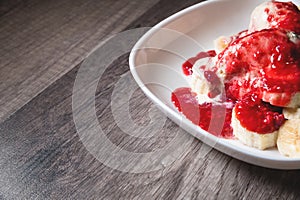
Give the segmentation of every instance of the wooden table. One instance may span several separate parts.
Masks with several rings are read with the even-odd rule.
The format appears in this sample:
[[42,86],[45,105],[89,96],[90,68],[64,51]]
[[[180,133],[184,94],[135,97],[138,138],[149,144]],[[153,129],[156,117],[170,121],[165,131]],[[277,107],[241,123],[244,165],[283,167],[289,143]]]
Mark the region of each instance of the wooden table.
[[[129,152],[139,152],[158,151],[173,138],[175,134],[182,134],[192,142],[175,161],[170,164],[161,163],[163,167],[157,170],[150,170],[138,173],[109,165],[96,158],[86,147],[75,126],[72,105],[73,86],[81,63],[98,44],[113,34],[134,28],[152,26],[170,15],[200,1],[194,0],[178,1],[164,0],[143,1],[133,0],[119,0],[115,1],[105,0],[27,0],[2,0],[0,4],[0,93],[0,132],[1,136],[0,173],[0,199],[300,199],[300,171],[285,171],[269,169],[251,165],[232,158],[208,147],[185,132],[170,120],[166,120],[162,129],[152,137],[143,139],[126,134],[118,125],[111,108],[111,100],[115,85],[128,71],[128,53],[111,62],[99,80],[95,97],[96,114],[103,131],[112,143],[125,149]],[[149,123],[149,112],[155,107],[138,88],[130,99],[129,108],[130,116],[135,123],[141,125]],[[203,157],[203,151],[209,152]]]

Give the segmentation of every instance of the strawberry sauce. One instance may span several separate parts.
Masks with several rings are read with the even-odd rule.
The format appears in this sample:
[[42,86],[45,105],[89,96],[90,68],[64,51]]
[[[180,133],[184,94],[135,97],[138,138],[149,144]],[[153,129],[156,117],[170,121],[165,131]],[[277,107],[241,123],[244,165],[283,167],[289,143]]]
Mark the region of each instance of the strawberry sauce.
[[267,21],[274,27],[295,32],[296,34],[300,34],[300,12],[296,5],[295,5],[291,2],[279,2],[273,1],[275,2],[271,2],[275,5],[276,9],[276,13],[275,15],[269,14],[269,13],[269,9],[265,9],[265,12],[270,15],[268,15]]
[[194,57],[189,58],[189,59],[182,64],[182,69],[184,74],[187,75],[191,75],[192,73],[192,68],[196,61],[200,60],[200,59],[208,57],[212,57],[216,56],[216,52],[213,50],[212,50],[205,52],[201,52],[199,53]]
[[[255,132],[259,134],[264,134],[271,133],[279,129],[285,121],[281,108],[288,106],[291,101],[293,96],[300,91],[300,12],[296,6],[291,3],[285,3],[272,1],[270,2],[276,8],[272,12],[268,7],[264,11],[268,16],[267,20],[271,26],[265,29],[257,31],[244,31],[232,38],[229,44],[222,52],[218,54],[216,63],[213,67],[199,66],[203,76],[211,91],[206,94],[209,98],[213,98],[218,95],[222,96],[219,102],[198,104],[197,94],[193,93],[190,88],[179,88],[172,92],[171,99],[176,108],[195,124],[199,126],[203,129],[218,137],[229,138],[233,137],[231,124],[232,110],[234,108],[235,115],[241,125],[249,131]],[[184,74],[188,76],[193,74],[192,68],[197,60],[209,57],[216,57],[216,52],[213,50],[206,52],[202,52],[183,63],[182,68]],[[223,86],[224,92],[220,91]]]
[[195,124],[199,126],[203,129],[216,136],[224,138],[233,138],[232,129],[230,125],[231,119],[232,108],[228,108],[224,105],[213,105],[210,103],[199,104],[196,97],[196,94],[192,92],[190,88],[177,88],[172,94],[171,100],[178,110],[182,113],[191,121]]
[[261,133],[259,134],[271,133],[279,129],[282,124],[283,124],[285,120],[281,108],[271,105],[260,100],[257,95],[253,94],[252,93],[251,97],[247,97],[241,101],[237,103],[234,110],[236,118],[239,120],[242,126],[247,128],[247,130],[254,132]]
[[295,43],[289,40],[286,31],[275,29],[267,29],[252,33],[235,41],[226,49],[218,55],[218,59],[217,67],[221,68],[225,66],[226,75],[225,80],[225,86],[227,89],[227,96],[236,99],[242,99],[244,95],[256,93],[262,96],[263,94],[268,95],[268,93],[285,93],[285,99],[277,102],[271,102],[277,106],[284,106],[290,102],[292,95],[300,90],[300,40]]

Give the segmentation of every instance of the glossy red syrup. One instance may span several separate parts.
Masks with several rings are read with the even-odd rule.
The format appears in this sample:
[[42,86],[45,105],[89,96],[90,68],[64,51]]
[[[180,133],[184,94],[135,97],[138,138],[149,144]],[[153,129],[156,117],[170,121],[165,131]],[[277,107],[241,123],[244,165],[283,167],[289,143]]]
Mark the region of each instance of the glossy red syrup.
[[[286,97],[285,101],[279,101],[277,106],[284,106],[289,102],[292,95],[300,90],[300,40],[296,44],[289,40],[286,31],[275,29],[270,29],[252,33],[235,41],[219,55],[218,59],[217,67],[225,66],[226,75],[225,80],[225,86],[228,96],[235,99],[242,99],[244,95],[256,93],[260,96],[264,93],[286,93]],[[251,80],[247,75],[251,74]]]
[[[210,103],[199,104],[196,95],[188,88],[179,88],[174,91],[171,98],[173,103],[179,111],[195,124],[200,126],[203,129],[219,137],[229,138],[233,137],[232,133],[231,120],[232,109],[235,103],[235,113],[242,126],[248,130],[262,134],[270,133],[278,130],[285,120],[282,111],[281,107],[290,102],[291,98],[296,92],[300,92],[300,39],[296,34],[291,41],[288,30],[300,35],[300,12],[296,6],[291,3],[285,3],[272,1],[276,7],[276,13],[272,15],[267,7],[264,11],[269,15],[267,20],[272,25],[270,29],[266,29],[248,34],[244,31],[231,38],[231,42],[225,50],[218,55],[218,60],[214,69],[221,70],[225,70],[226,75],[224,80],[226,97],[226,102],[220,105],[213,105]],[[184,75],[191,75],[193,66],[196,61],[202,58],[216,56],[216,51],[200,52],[198,55],[189,59],[182,65]],[[220,81],[216,74],[216,71],[204,71],[204,76],[211,85],[219,85]],[[272,105],[262,101],[262,97],[266,98],[274,93],[284,93],[285,98],[281,98],[277,101],[272,101]],[[212,98],[220,93],[220,91],[212,91],[207,95]],[[224,105],[232,105],[230,108]]]
[[192,74],[192,68],[196,61],[198,61],[198,60],[203,58],[212,57],[216,56],[216,52],[213,50],[212,50],[205,52],[201,52],[199,53],[194,57],[189,58],[189,59],[182,64],[182,69],[184,74],[187,75],[187,76]]
[[[214,86],[218,86],[222,83],[221,82],[219,78],[214,71],[206,70],[208,71],[204,71],[204,76],[207,81],[212,85]],[[208,94],[209,99],[210,98],[214,98],[221,93],[220,89],[217,87],[212,87]]]
[[213,105],[210,103],[199,104],[196,97],[196,94],[192,92],[190,88],[177,88],[172,94],[171,99],[176,108],[191,121],[205,130],[216,136],[224,138],[233,138],[232,129],[230,125],[231,119],[232,108],[228,108],[224,105]]
[[295,5],[291,2],[281,2],[273,1],[272,3],[276,8],[275,12],[277,13],[273,15],[269,13],[270,9],[265,9],[265,13],[269,14],[267,19],[270,24],[272,25],[271,27],[283,29],[295,32],[296,34],[300,34],[300,12],[296,5]]
[[252,95],[243,100],[238,102],[235,107],[235,114],[237,118],[240,122],[242,126],[247,128],[247,130],[263,134],[267,133],[271,133],[279,129],[282,124],[283,124],[285,120],[281,108],[273,106],[260,100],[257,95],[253,94]]

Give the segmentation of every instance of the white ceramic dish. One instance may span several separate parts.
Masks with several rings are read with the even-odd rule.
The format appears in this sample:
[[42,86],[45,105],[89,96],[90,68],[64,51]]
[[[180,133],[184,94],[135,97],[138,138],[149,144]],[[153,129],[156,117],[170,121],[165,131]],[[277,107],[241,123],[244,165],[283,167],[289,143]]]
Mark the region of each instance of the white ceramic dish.
[[[138,84],[147,96],[170,118],[194,136],[207,144],[220,151],[237,159],[256,165],[270,168],[281,169],[300,169],[300,159],[293,159],[282,156],[275,148],[263,151],[248,147],[235,140],[217,138],[198,127],[181,115],[172,104],[171,99],[171,92],[177,88],[188,86],[187,78],[182,74],[181,65],[188,58],[194,56],[199,52],[203,50],[208,50],[213,48],[213,40],[222,35],[231,35],[247,28],[250,18],[251,10],[264,1],[258,0],[226,0],[218,1],[212,0],[192,6],[175,14],[158,24],[149,31],[140,39],[131,52],[129,60],[131,73]],[[293,2],[300,5],[298,1]]]

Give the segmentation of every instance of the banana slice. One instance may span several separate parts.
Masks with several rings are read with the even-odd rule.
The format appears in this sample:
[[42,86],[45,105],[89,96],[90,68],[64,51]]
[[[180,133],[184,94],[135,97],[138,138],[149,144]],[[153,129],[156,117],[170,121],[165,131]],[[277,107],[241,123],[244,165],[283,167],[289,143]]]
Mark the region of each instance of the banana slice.
[[300,119],[288,119],[284,124],[279,130],[277,145],[279,151],[282,155],[294,158],[300,158]]
[[219,53],[222,51],[228,46],[232,39],[229,37],[222,36],[218,37],[215,41],[214,39],[214,44],[216,52]]
[[[262,99],[266,102],[268,102],[273,105],[277,106],[293,108],[296,108],[300,106],[300,92],[295,93],[290,99],[290,94],[282,93],[277,93],[263,92],[263,94]],[[287,104],[285,103],[286,101],[287,98],[289,101]]]
[[300,108],[284,108],[283,110],[283,114],[286,119],[300,119]]
[[263,134],[259,134],[255,132],[250,131],[243,127],[239,121],[236,117],[235,113],[235,109],[233,109],[232,114],[232,120],[231,125],[233,129],[233,133],[237,139],[238,139],[244,144],[251,147],[257,148],[261,150],[267,149],[268,148],[275,147],[278,135],[278,131],[275,131],[271,133]]

